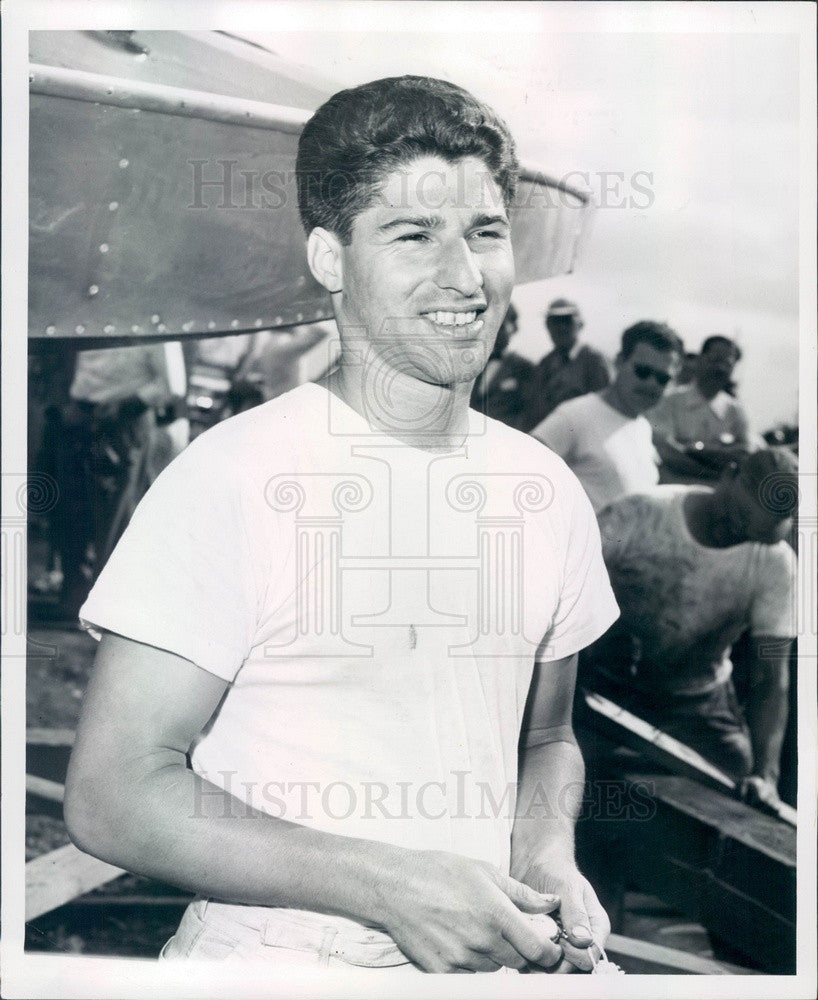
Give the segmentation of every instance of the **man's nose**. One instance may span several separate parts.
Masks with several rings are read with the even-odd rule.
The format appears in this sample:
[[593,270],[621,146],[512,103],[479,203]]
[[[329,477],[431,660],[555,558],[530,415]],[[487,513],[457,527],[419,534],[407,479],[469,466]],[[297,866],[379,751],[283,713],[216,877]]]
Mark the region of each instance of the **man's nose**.
[[435,280],[439,287],[454,289],[465,297],[475,296],[483,286],[484,278],[475,255],[465,239],[459,239],[443,246]]

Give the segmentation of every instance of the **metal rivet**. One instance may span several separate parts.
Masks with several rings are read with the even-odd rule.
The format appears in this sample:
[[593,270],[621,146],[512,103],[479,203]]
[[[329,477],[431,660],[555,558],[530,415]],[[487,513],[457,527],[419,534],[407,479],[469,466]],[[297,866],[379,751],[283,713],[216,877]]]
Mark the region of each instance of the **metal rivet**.
[[80,334],[81,334],[85,333],[85,326],[81,324],[78,324],[75,328],[75,333]]
[[115,332],[116,328],[113,324],[108,324],[103,327],[105,334],[111,334]]
[[256,320],[255,318],[255,325],[256,327],[260,327],[264,324],[263,323],[261,318],[257,318]]
[[108,252],[109,250],[109,245],[106,243],[102,243],[99,247],[99,252],[104,254]]
[[158,314],[153,314],[151,317],[151,323],[155,325],[159,323],[160,318]]
[[214,330],[216,325],[214,321],[209,321],[207,325],[209,330]]
[[157,328],[158,332],[165,332],[166,328],[165,324],[161,323],[160,323]]
[[99,291],[99,287],[95,284],[91,284],[88,289],[88,295],[93,296],[97,295]]
[[306,283],[306,277],[302,275],[298,277],[297,281],[297,285],[302,286]]
[[274,320],[274,325],[281,325],[283,321],[281,316],[276,316]]
[[46,334],[51,335],[55,334],[56,332],[56,328],[54,325],[50,325],[46,327]]
[[119,203],[117,201],[114,201],[110,202],[108,207],[110,211],[115,211],[119,208]]
[[183,323],[182,328],[183,332],[188,332],[192,329],[193,325],[192,321],[190,321]]
[[137,325],[132,325],[131,330],[131,332],[136,334],[137,333],[141,332],[141,327]]
[[300,323],[303,319],[303,314],[299,312],[296,316],[296,321]]
[[129,162],[126,158],[122,158],[121,160],[120,158],[119,164],[118,164],[121,169],[125,169],[129,166]]
[[239,326],[239,322],[237,319],[233,319],[230,323],[230,327],[232,328],[236,328]]

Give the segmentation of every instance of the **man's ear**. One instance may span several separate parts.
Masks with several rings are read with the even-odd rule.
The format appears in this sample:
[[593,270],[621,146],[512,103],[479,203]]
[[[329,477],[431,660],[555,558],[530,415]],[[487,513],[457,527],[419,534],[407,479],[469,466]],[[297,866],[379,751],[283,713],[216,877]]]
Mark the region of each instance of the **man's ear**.
[[342,273],[341,248],[337,237],[329,231],[320,227],[316,227],[310,232],[307,242],[307,257],[310,270],[318,282],[331,293],[341,292],[343,286]]

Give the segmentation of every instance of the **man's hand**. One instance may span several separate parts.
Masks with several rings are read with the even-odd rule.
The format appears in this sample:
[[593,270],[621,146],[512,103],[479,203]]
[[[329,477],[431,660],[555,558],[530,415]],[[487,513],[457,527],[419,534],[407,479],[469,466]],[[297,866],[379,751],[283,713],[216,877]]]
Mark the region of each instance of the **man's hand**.
[[557,908],[558,899],[540,893],[486,864],[445,852],[419,851],[410,853],[406,860],[410,866],[400,875],[397,888],[390,877],[385,880],[384,925],[403,953],[416,965],[426,972],[462,972],[495,971],[504,966],[521,969],[531,964],[547,968],[560,961],[561,948],[539,931],[526,914],[547,913]]
[[773,782],[759,775],[751,775],[742,780],[740,787],[740,794],[742,799],[749,804],[760,807],[776,812],[781,803],[776,786]]
[[[593,889],[588,881],[573,864],[540,864],[531,867],[524,877],[524,881],[540,893],[556,895],[560,897],[558,916],[566,935],[560,941],[563,953],[562,960],[554,967],[546,970],[555,973],[570,973],[578,970],[590,972],[593,966],[587,950],[593,943],[603,948],[610,933],[610,922]],[[530,971],[544,971],[540,968]]]

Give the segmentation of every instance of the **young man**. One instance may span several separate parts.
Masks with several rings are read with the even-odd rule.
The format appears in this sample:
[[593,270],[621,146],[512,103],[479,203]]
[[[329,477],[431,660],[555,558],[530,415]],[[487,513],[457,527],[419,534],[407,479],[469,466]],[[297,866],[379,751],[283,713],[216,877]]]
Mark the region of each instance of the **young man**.
[[671,379],[679,358],[680,342],[676,333],[664,324],[650,321],[642,321],[630,327],[623,333],[620,352],[616,360],[616,375],[612,384],[598,393],[590,393],[563,403],[530,433],[564,459],[583,485],[595,511],[624,496],[649,489],[658,482],[657,456],[653,446],[651,426],[642,414],[658,402]]
[[744,407],[731,395],[733,371],[741,356],[739,346],[725,336],[713,335],[704,340],[691,382],[680,389],[670,391],[647,416],[653,427],[656,446],[662,462],[661,477],[663,482],[678,483],[708,482],[716,480],[725,466],[752,447],[749,423]]
[[528,423],[523,429],[532,430],[558,406],[569,399],[606,388],[610,380],[608,366],[602,354],[594,348],[579,342],[579,335],[584,325],[578,306],[566,299],[560,298],[551,302],[545,315],[545,326],[555,347],[536,366],[529,384]]
[[[785,540],[798,493],[795,456],[779,448],[758,450],[727,468],[716,487],[657,487],[654,493],[629,497],[609,506],[599,516],[604,555],[623,616],[589,654],[609,694],[644,718],[695,749],[744,785],[750,798],[775,802],[781,749],[787,718],[788,656],[795,629],[795,555]],[[731,646],[748,629],[751,639],[748,698],[744,715],[738,707],[732,681]],[[631,637],[630,655],[622,659],[622,635]]]
[[[304,385],[201,435],[148,495],[81,615],[104,633],[67,781],[66,819],[75,843],[110,862],[193,889],[204,898],[190,906],[164,955],[443,971],[590,968],[590,942],[603,943],[609,921],[573,859],[573,830],[584,769],[570,727],[576,652],[603,632],[616,616],[591,508],[570,470],[532,439],[468,409],[469,395],[507,309],[514,277],[507,208],[514,191],[516,163],[512,138],[495,113],[453,84],[404,76],[337,93],[307,122],[298,147],[299,201],[312,273],[331,292],[343,349],[339,367],[324,383]],[[566,933],[557,943],[530,918],[556,911]]]

